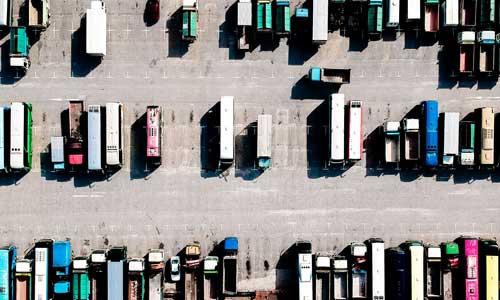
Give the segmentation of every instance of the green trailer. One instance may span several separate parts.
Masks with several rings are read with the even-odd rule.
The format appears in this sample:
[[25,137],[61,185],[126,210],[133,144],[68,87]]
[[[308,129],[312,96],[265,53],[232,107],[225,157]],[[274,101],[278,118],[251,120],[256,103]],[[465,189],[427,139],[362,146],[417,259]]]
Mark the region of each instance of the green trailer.
[[182,39],[186,41],[191,42],[195,40],[197,36],[197,24],[198,20],[197,1],[195,0],[184,0],[182,10]]
[[88,263],[87,258],[83,257],[73,259],[73,278],[72,282],[73,296],[73,300],[90,300],[90,281],[88,271]]
[[11,27],[10,32],[10,51],[9,55],[10,61],[10,66],[14,68],[24,70],[22,71],[26,71],[30,68],[29,50],[29,45],[26,27]]
[[380,39],[382,32],[383,13],[382,0],[370,0],[368,7],[368,11],[367,16],[368,16],[367,25],[367,31],[370,37],[376,39]]
[[271,32],[272,28],[272,5],[271,1],[267,0],[258,0],[257,3],[256,12],[256,16],[257,20],[256,21],[257,31],[260,32]]
[[275,26],[275,30],[276,34],[281,35],[289,35],[290,33],[290,2],[287,0],[279,0],[277,1],[276,2],[276,11]]

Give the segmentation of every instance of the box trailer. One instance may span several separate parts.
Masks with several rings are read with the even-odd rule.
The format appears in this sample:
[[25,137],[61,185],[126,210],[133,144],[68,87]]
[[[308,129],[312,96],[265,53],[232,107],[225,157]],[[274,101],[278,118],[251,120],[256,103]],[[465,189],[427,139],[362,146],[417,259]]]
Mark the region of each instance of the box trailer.
[[28,16],[29,14],[28,27],[33,28],[40,30],[45,30],[49,26],[50,14],[50,0],[26,0],[28,3]]
[[102,151],[101,143],[102,139],[101,120],[101,109],[100,105],[88,105],[87,122],[87,136],[88,170],[98,172],[102,171]]
[[409,260],[409,272],[408,274],[410,279],[408,283],[410,299],[416,300],[419,299],[424,299],[424,247],[420,241],[408,241],[403,244]]
[[424,157],[423,162],[425,167],[430,168],[436,168],[438,164],[438,104],[437,100],[428,100],[423,102],[422,103],[422,115],[425,127],[424,136]]
[[313,44],[318,44],[318,45],[326,43],[328,36],[328,8],[329,0],[313,0],[313,16],[312,20],[313,24],[312,29],[312,40]]
[[442,163],[444,166],[453,167],[457,163],[456,159],[459,153],[459,112],[445,112],[443,115],[444,121],[443,148]]
[[12,25],[11,24],[11,12],[12,12],[11,8],[12,2],[14,0],[0,0],[0,27],[4,27]]
[[266,169],[271,166],[271,162],[272,132],[272,115],[266,114],[264,115],[259,115],[257,125],[257,153],[258,167],[261,169]]
[[367,256],[369,261],[368,274],[369,293],[370,299],[377,300],[381,300],[386,299],[385,292],[385,244],[383,240],[379,238],[371,238],[365,242],[368,252]]
[[460,18],[460,23],[463,27],[467,27],[473,30],[476,25],[477,2],[477,0],[461,0],[460,7],[461,7]]
[[486,107],[478,109],[481,125],[480,130],[481,134],[480,139],[480,157],[479,161],[481,166],[484,167],[489,168],[493,167],[495,161],[494,158],[494,113],[492,107]]
[[480,288],[484,294],[484,299],[497,300],[499,299],[499,248],[496,240],[492,239],[480,239],[479,244],[479,255],[480,259],[479,266],[479,276]]
[[107,23],[106,10],[104,1],[100,0],[92,0],[91,3],[91,8],[86,10],[86,54],[93,56],[103,57],[106,55],[107,31]]
[[107,256],[107,294],[107,300],[124,300],[124,273],[125,261],[127,256],[127,252],[126,247],[113,247],[108,251]]
[[313,266],[312,259],[312,255],[309,247],[309,251],[304,249],[298,251],[297,264],[298,286],[299,300],[304,300],[313,299],[313,278],[312,274],[313,274],[312,270]]

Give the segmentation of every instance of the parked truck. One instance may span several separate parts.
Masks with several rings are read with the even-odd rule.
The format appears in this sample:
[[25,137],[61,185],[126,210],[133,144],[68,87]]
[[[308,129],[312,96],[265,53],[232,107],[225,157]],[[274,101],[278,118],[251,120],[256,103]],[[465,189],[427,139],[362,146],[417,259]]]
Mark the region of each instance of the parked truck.
[[259,169],[263,170],[267,169],[271,166],[272,128],[272,115],[268,114],[262,114],[258,116],[257,129],[257,162]]
[[313,299],[313,264],[312,255],[311,251],[312,249],[310,241],[299,241],[294,245],[297,250],[297,268],[298,288],[299,300]]
[[441,7],[440,6],[440,1],[438,0],[424,0],[424,9],[425,17],[424,15],[425,20],[424,25],[424,31],[430,33],[437,33],[439,30],[440,20],[439,16]]
[[273,25],[272,18],[272,1],[270,0],[257,0],[256,3],[256,30],[261,33],[265,32],[269,33],[272,32],[272,23]]
[[443,114],[444,122],[443,147],[442,162],[443,166],[453,168],[457,161],[456,157],[458,157],[459,151],[459,112],[446,112]]
[[368,10],[367,17],[368,15],[367,28],[367,33],[371,39],[380,39],[382,34],[383,14],[383,0],[370,0],[368,6]]
[[29,19],[28,26],[35,29],[40,30],[45,30],[49,26],[50,10],[50,0],[27,0],[28,4],[28,9]]
[[458,33],[458,34],[459,62],[459,74],[466,76],[472,76],[475,70],[475,51],[476,37],[474,31],[465,31]]
[[163,300],[163,283],[165,263],[164,254],[164,249],[153,249],[148,252],[147,258],[147,276],[148,296],[148,300]]
[[219,258],[216,256],[206,256],[204,260],[203,267],[204,284],[203,297],[204,300],[213,300],[217,299],[218,289],[217,283],[218,275],[218,266]]
[[72,282],[73,296],[73,300],[90,300],[90,283],[88,265],[88,257],[77,257],[72,261],[73,269],[73,277]]
[[238,43],[237,45],[239,50],[246,51],[250,49],[251,38],[250,37],[252,30],[252,0],[239,0],[237,6],[237,35]]
[[27,34],[26,27],[18,26],[20,27],[10,27],[10,47],[9,58],[10,66],[15,69],[20,71],[25,72],[29,69],[31,64],[29,54],[29,48],[30,48]]
[[58,136],[56,137],[51,137],[51,143],[50,147],[51,153],[51,161],[54,173],[55,172],[64,171],[65,169],[64,148],[65,141],[63,136]]
[[32,300],[32,287],[34,283],[32,278],[33,266],[33,261],[30,259],[18,259],[16,263],[15,272],[15,280],[16,284],[15,285],[16,295],[15,300]]
[[490,30],[484,30],[477,33],[477,40],[479,44],[479,71],[481,75],[492,76],[494,71],[495,65],[496,52],[495,54],[496,45],[495,32]]
[[91,253],[90,260],[89,273],[91,284],[91,290],[92,300],[97,299],[106,299],[106,250],[95,250]]
[[455,292],[454,287],[457,283],[453,281],[457,276],[457,271],[458,273],[460,263],[459,258],[459,248],[457,243],[451,242],[441,243],[441,249],[444,254],[443,265],[443,300],[451,300],[456,299],[457,296]]
[[107,22],[106,9],[104,1],[100,0],[92,0],[91,3],[91,8],[86,10],[86,53],[92,56],[103,57],[106,55],[107,33]]
[[393,121],[389,121],[384,123],[383,130],[384,137],[385,143],[384,142],[385,154],[385,164],[398,164],[400,160],[400,123]]
[[237,295],[237,285],[238,277],[237,279],[238,272],[237,267],[238,239],[235,237],[227,237],[224,241],[224,251],[222,271],[223,288],[222,290],[224,295]]
[[68,299],[70,296],[70,271],[72,255],[71,248],[71,244],[69,240],[63,241],[56,241],[53,243],[52,256],[52,269],[54,281],[53,283],[54,299]]
[[419,119],[404,119],[403,121],[405,144],[405,151],[404,149],[405,156],[405,160],[409,162],[417,162],[420,158],[420,140],[419,123]]
[[107,251],[107,267],[106,271],[107,277],[107,300],[124,300],[124,266],[127,255],[127,247],[113,247]]
[[443,273],[442,275],[441,249],[439,246],[429,245],[425,249],[425,270],[426,274],[425,277],[425,299],[442,299],[442,287]]
[[460,161],[461,166],[469,167],[473,167],[475,162],[475,135],[476,127],[474,121],[469,121],[465,120],[460,122],[459,127],[460,125],[459,149]]
[[197,0],[183,0],[182,13],[182,40],[189,42],[193,42],[197,37],[198,13]]
[[476,24],[477,2],[477,0],[461,0],[460,5],[461,10],[460,15],[460,25],[464,28],[468,28],[472,30],[475,28]]
[[276,14],[275,23],[275,33],[279,36],[289,36],[291,30],[291,26],[290,7],[290,0],[277,0],[275,3],[276,11],[275,16]]
[[350,73],[351,69],[339,69],[329,68],[311,67],[309,71],[308,76],[309,80],[314,83],[319,82],[337,84],[346,84],[350,83]]
[[367,252],[367,246],[361,243],[351,243],[350,248],[350,255],[349,259],[350,269],[351,295],[351,299],[368,299],[367,272],[368,269],[366,256]]
[[197,282],[198,268],[201,262],[200,253],[201,255],[201,250],[200,243],[196,241],[187,245],[185,249],[184,282],[184,290],[185,300],[196,300],[198,296],[197,297],[198,286]]
[[344,300],[348,299],[349,291],[349,280],[348,267],[348,263],[347,259],[343,256],[335,256],[332,261],[333,273],[333,300]]
[[84,105],[83,101],[77,100],[73,100],[69,102],[68,116],[69,118],[69,136],[66,142],[66,152],[68,156],[67,160],[71,171],[75,171],[83,168],[84,164],[84,155],[83,136],[81,128],[81,121],[84,110]]
[[144,259],[140,258],[135,258],[128,261],[128,300],[145,300],[145,281],[144,274],[145,264]]
[[329,256],[321,255],[317,255],[315,262],[315,287],[316,285],[315,293],[315,299],[320,300],[330,300],[330,294],[331,286],[330,282],[331,272],[330,274],[331,266],[331,260]]

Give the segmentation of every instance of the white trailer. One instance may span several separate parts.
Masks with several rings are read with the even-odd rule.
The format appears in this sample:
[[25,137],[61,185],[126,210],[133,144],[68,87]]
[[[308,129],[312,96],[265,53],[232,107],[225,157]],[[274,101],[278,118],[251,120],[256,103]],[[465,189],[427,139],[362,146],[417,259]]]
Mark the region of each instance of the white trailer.
[[344,132],[345,128],[345,115],[344,98],[344,94],[331,94],[329,100],[329,163],[340,163],[344,161],[345,150],[344,146],[345,138]]
[[272,115],[267,114],[258,116],[257,131],[257,155],[259,168],[266,169],[270,167],[271,161],[271,155],[272,149],[271,151],[272,139]]
[[298,253],[298,272],[299,294],[299,300],[313,300],[313,292],[312,269],[312,254],[308,253]]
[[419,0],[408,0],[407,5],[407,21],[416,21],[420,20],[421,16],[421,1]]
[[313,44],[323,44],[327,42],[328,36],[328,10],[329,0],[313,0],[313,17],[312,40]]
[[11,1],[13,0],[0,0],[0,26],[9,26],[10,24],[10,9]]
[[444,127],[443,158],[443,165],[448,166],[453,166],[456,162],[454,157],[458,157],[459,151],[459,112],[444,112]]
[[369,270],[369,294],[373,300],[381,300],[385,299],[385,244],[383,240],[378,238],[368,240],[368,250],[369,255],[368,259],[370,263]]
[[444,4],[445,8],[444,21],[444,26],[450,26],[448,27],[454,26],[458,26],[459,22],[459,0],[445,0]]
[[106,10],[104,1],[99,0],[99,1],[93,0],[95,1],[91,1],[91,8],[86,10],[86,51],[87,55],[104,57],[106,54],[107,21],[106,18]]
[[356,100],[351,100],[349,103],[349,119],[348,152],[348,159],[351,161],[361,160],[362,150],[362,101]]
[[234,106],[234,96],[222,96],[220,102],[220,162],[219,160],[220,165],[232,165],[234,158],[234,138],[233,134],[234,130],[234,116],[233,112]]
[[385,27],[396,28],[399,26],[400,20],[400,0],[389,0],[388,11],[388,20]]

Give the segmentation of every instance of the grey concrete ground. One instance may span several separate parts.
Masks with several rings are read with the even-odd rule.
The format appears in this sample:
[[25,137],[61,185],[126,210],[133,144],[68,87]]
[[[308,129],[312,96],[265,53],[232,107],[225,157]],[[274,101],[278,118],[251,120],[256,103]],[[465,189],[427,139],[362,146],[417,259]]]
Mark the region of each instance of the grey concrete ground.
[[[341,88],[347,99],[362,99],[365,105],[365,137],[386,120],[399,120],[419,102],[428,98],[439,98],[442,111],[459,111],[464,115],[477,107],[488,105],[500,109],[498,86],[489,82],[451,82],[443,77],[438,64],[438,44],[424,46],[403,35],[391,40],[371,42],[361,51],[351,51],[356,45],[337,33],[309,59],[283,41],[272,51],[258,48],[241,59],[235,59],[233,29],[224,16],[232,1],[201,1],[198,39],[185,50],[179,45],[176,23],[168,20],[181,5],[180,1],[162,1],[160,22],[148,28],[143,23],[144,2],[108,0],[108,54],[100,64],[90,62],[82,53],[82,33],[80,22],[89,1],[52,0],[52,24],[31,49],[32,67],[24,77],[7,69],[8,37],[2,38],[2,55],[0,98],[3,103],[21,100],[34,102],[35,169],[21,178],[7,177],[0,179],[0,243],[14,242],[24,248],[36,237],[71,238],[77,254],[108,245],[128,244],[130,255],[140,255],[163,242],[168,255],[173,255],[192,239],[201,240],[205,252],[228,235],[238,235],[241,244],[240,267],[243,288],[271,288],[275,286],[275,269],[280,254],[299,238],[312,240],[315,251],[335,253],[352,241],[380,235],[392,246],[410,238],[438,242],[464,234],[494,236],[500,233],[498,190],[499,175],[469,174],[426,176],[409,172],[385,174],[365,168],[364,161],[343,172],[324,172],[320,155],[326,138],[321,117],[327,91],[307,88],[301,79],[311,65],[328,66],[349,66],[352,70],[352,83]],[[108,180],[84,176],[74,177],[54,176],[47,171],[47,147],[51,136],[61,132],[60,115],[70,98],[83,98],[87,104],[121,100],[125,105],[125,166]],[[200,120],[222,95],[235,95],[236,165],[225,178],[202,170],[202,156],[206,150],[203,135],[208,130]],[[151,174],[146,174],[139,153],[141,123],[136,123],[148,104],[162,104],[165,114],[163,166]],[[255,173],[246,155],[254,130],[251,125],[261,112],[273,114],[273,167],[262,174]]]

